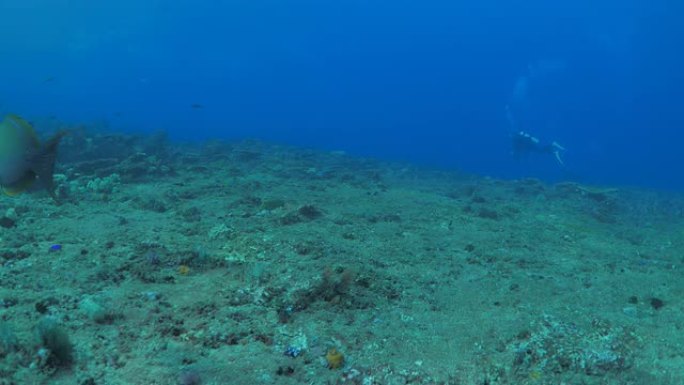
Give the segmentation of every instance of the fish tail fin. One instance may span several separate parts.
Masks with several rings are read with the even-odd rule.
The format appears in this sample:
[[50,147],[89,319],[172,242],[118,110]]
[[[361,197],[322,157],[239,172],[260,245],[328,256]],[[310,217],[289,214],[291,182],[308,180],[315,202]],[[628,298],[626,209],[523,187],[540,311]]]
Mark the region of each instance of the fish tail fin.
[[2,192],[6,195],[12,197],[17,196],[27,189],[32,185],[36,178],[35,173],[30,171],[25,174],[22,179],[15,183],[11,186],[2,186]]
[[52,137],[46,141],[35,158],[33,164],[33,171],[37,176],[39,181],[48,192],[53,199],[58,200],[55,192],[53,179],[54,167],[57,154],[57,148],[61,140],[67,133],[66,131],[59,131]]

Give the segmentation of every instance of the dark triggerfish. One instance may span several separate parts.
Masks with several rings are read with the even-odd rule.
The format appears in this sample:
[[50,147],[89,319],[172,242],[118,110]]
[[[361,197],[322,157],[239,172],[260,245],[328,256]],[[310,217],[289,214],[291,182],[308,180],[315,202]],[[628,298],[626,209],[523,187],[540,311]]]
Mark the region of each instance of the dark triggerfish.
[[53,181],[53,173],[57,147],[65,132],[60,132],[56,134],[41,146],[33,127],[26,121],[17,115],[7,115],[0,124],[0,188],[4,194],[11,196],[17,195],[29,188],[37,179],[51,196],[56,199]]

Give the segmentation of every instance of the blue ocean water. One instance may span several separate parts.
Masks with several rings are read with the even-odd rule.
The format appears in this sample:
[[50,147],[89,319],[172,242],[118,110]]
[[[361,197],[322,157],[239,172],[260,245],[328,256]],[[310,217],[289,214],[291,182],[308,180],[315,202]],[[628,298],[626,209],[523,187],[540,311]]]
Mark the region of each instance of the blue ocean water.
[[[176,1],[3,0],[0,4],[3,21],[0,25],[0,113],[14,112],[38,121],[47,118],[76,123],[96,122],[117,130],[138,131],[168,130],[176,139],[237,138],[249,137],[461,170],[499,177],[536,177],[551,181],[571,179],[587,183],[629,185],[684,190],[684,131],[684,85],[681,17],[684,13],[683,2],[661,0],[551,1],[480,1],[294,0]],[[563,169],[548,153],[519,158],[511,156],[511,130],[523,129],[545,142],[556,141],[566,148]],[[515,114],[515,128],[506,117],[506,105]]]

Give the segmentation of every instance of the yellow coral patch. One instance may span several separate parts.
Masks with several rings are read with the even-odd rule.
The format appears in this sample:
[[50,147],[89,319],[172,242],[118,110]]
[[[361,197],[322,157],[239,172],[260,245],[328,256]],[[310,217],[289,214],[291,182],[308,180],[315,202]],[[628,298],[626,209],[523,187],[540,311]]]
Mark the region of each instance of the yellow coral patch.
[[328,369],[341,369],[344,364],[344,355],[335,348],[331,348],[326,354],[325,358],[327,362]]

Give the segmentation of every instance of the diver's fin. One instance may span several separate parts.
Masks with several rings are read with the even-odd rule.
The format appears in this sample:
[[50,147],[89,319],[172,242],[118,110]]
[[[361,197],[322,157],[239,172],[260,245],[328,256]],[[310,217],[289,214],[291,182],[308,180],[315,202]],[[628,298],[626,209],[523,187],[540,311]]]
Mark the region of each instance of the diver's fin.
[[553,148],[553,153],[557,161],[560,165],[564,167],[566,165],[565,164],[561,156],[561,152],[567,150],[562,146],[555,141],[551,144],[552,150]]
[[554,149],[561,151],[565,151],[566,149],[558,143],[554,141],[551,145]]
[[39,181],[48,192],[53,199],[57,200],[54,188],[53,176],[55,160],[57,155],[57,146],[64,135],[66,135],[66,131],[61,131],[57,133],[44,144],[32,160],[32,169],[38,177]]
[[554,154],[555,157],[557,161],[561,166],[565,166],[565,164],[562,159],[559,151],[555,151]]

